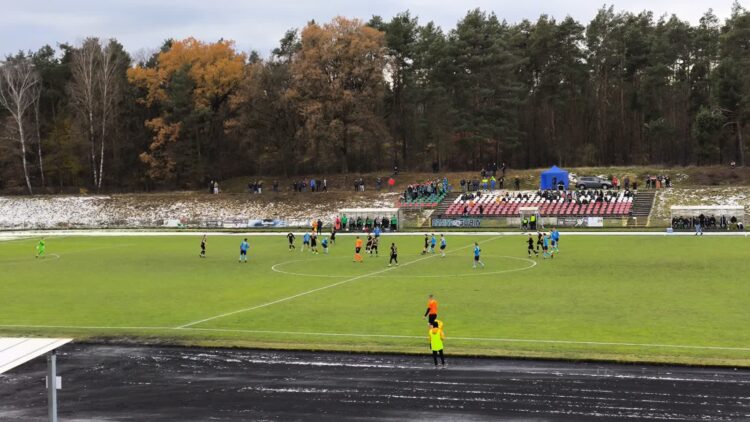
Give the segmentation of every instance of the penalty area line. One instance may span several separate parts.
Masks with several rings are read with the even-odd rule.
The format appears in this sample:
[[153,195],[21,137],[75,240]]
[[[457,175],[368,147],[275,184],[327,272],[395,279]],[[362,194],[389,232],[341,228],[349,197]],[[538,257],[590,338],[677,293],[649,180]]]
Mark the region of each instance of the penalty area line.
[[[388,267],[384,269],[354,277],[334,283],[286,297],[258,305],[241,309],[198,320],[176,327],[178,329],[185,329],[199,324],[218,319],[271,306],[280,303],[288,301],[320,291],[332,288],[365,278],[370,277],[413,264],[425,260],[439,256],[437,253],[429,256],[410,261],[398,267]],[[470,244],[456,249],[448,253],[465,249],[474,245]],[[500,238],[500,236],[498,236],[479,243],[485,243]]]
[[[309,332],[270,330],[229,329],[213,328],[197,328],[191,327],[183,328],[150,326],[146,327],[128,326],[78,326],[56,325],[0,325],[0,328],[45,329],[111,330],[145,330],[168,331],[184,331],[226,333],[266,334],[277,335],[294,335],[328,337],[371,338],[414,339],[423,340],[427,336],[381,334],[349,333]],[[592,346],[614,346],[648,348],[663,348],[705,350],[741,351],[750,351],[750,347],[710,346],[646,343],[581,341],[567,340],[520,339],[508,338],[470,337],[450,337],[451,340],[471,342],[489,342],[512,343],[543,344],[581,345]]]

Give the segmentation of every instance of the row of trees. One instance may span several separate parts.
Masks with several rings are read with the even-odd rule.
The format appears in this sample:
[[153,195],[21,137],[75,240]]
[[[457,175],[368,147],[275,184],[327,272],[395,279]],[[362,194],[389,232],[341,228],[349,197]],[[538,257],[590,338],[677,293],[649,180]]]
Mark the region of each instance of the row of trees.
[[0,118],[3,123],[0,145],[0,181],[5,189],[79,187],[133,190],[157,187],[196,187],[210,178],[221,179],[239,175],[374,171],[393,166],[424,171],[434,165],[457,170],[475,169],[500,160],[518,168],[551,165],[713,164],[734,161],[743,166],[746,147],[743,136],[750,115],[750,14],[736,4],[730,17],[722,23],[709,10],[696,26],[672,17],[655,18],[650,12],[620,13],[604,7],[586,27],[569,17],[561,21],[545,16],[511,25],[488,13],[473,9],[448,33],[431,23],[422,24],[406,11],[386,21],[376,15],[368,23],[339,17],[324,25],[312,21],[301,30],[289,30],[268,58],[239,52],[230,41],[170,40],[152,55],[135,63],[117,41],[88,38],[79,46],[63,45],[8,57],[0,66]]

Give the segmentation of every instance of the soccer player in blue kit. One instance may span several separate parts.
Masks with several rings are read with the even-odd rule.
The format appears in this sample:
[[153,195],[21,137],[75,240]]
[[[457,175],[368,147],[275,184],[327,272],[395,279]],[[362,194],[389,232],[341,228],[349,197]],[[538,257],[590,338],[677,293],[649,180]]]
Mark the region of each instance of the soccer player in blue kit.
[[483,269],[485,267],[484,263],[480,260],[481,248],[480,250],[479,244],[475,241],[474,248],[474,261],[473,268],[476,269],[477,267],[477,263],[479,263]]
[[240,246],[240,253],[239,262],[242,263],[242,262],[246,263],[247,261],[247,254],[249,247],[249,246],[248,242],[246,237],[241,243]]

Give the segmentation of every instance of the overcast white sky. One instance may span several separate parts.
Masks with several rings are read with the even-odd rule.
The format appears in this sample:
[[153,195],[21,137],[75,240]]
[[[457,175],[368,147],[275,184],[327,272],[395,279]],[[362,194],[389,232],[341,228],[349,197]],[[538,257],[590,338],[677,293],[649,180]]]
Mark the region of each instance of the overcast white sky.
[[[446,31],[454,27],[469,9],[478,8],[494,12],[502,19],[513,22],[528,18],[532,20],[544,13],[559,19],[569,15],[586,24],[605,3],[600,0],[385,0],[264,0],[0,0],[0,57],[21,50],[35,50],[45,44],[55,45],[61,42],[77,43],[87,36],[118,39],[131,53],[158,48],[166,38],[184,38],[190,35],[210,42],[222,38],[234,40],[242,51],[258,50],[265,57],[288,28],[303,27],[311,18],[323,23],[338,15],[368,20],[374,13],[386,19],[408,8],[423,23],[434,21]],[[676,14],[682,19],[695,23],[709,7],[723,20],[731,11],[732,0],[622,0],[618,3],[609,2],[617,9],[637,12],[647,9],[653,11],[657,17],[665,13]]]

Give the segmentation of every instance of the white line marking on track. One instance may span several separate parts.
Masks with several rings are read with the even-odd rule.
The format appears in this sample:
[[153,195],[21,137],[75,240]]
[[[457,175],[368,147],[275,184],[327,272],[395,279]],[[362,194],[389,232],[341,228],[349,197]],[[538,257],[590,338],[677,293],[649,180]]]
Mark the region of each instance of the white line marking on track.
[[[263,330],[204,328],[188,327],[184,328],[151,326],[144,327],[132,326],[80,326],[55,325],[0,325],[0,328],[49,329],[111,330],[152,330],[230,333],[265,334],[275,334],[332,337],[373,338],[414,339],[424,340],[427,336],[381,334],[343,333],[319,332],[310,332]],[[705,350],[746,351],[750,351],[750,347],[707,346],[665,344],[622,342],[608,342],[586,341],[524,339],[476,337],[450,337],[450,339],[471,342],[496,342],[542,344],[559,344],[601,346],[620,346],[650,348],[667,348]]]
[[[241,313],[247,312],[263,308],[304,296],[320,291],[332,288],[358,280],[379,274],[405,267],[418,262],[439,256],[436,254],[414,260],[397,267],[390,267],[370,273],[364,274],[314,289],[303,292],[287,297],[258,305],[233,311],[187,323],[176,328],[181,329],[191,327],[206,322]],[[455,252],[473,246],[473,243],[456,249],[450,252]],[[485,243],[500,238],[498,236],[479,243]]]

